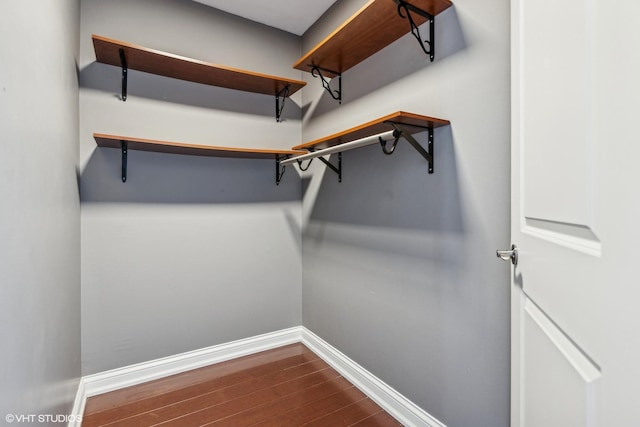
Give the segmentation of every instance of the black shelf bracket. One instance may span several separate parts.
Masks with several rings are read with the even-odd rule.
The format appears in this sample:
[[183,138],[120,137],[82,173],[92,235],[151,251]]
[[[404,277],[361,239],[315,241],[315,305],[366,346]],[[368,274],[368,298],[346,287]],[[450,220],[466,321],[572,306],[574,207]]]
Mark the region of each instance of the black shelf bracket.
[[121,165],[122,181],[123,183],[127,181],[127,161],[128,149],[128,145],[127,141],[121,140],[121,146],[122,158]]
[[[338,101],[341,105],[342,97],[342,78],[341,73],[319,67],[320,66],[312,65],[310,64],[312,76],[316,78],[320,78],[324,89],[328,92],[333,99]],[[332,89],[329,82],[322,73],[323,72],[330,73],[336,75],[338,78],[338,89]]]
[[119,53],[122,69],[122,83],[121,98],[123,102],[127,100],[127,89],[128,71],[128,67],[125,53],[124,49],[120,48]]
[[338,182],[341,183],[342,181],[342,153],[340,152],[336,154],[338,154],[338,165],[337,167],[323,157],[322,156],[318,157],[327,167],[338,175]]
[[428,174],[434,174],[434,132],[432,127],[420,127],[428,132],[427,150],[425,148],[400,124],[392,122],[388,122],[394,129],[394,134],[395,140],[390,151],[386,149],[386,141],[380,140],[384,153],[390,155],[394,153],[399,138],[403,138],[417,151],[423,156],[428,163]]
[[279,185],[285,172],[286,166],[280,164],[281,161],[289,158],[290,156],[289,155],[285,155],[281,156],[277,154],[275,156],[276,166],[275,164],[276,170],[275,168],[276,185]]
[[[435,55],[435,17],[429,13],[403,0],[394,0],[398,6],[397,10],[400,17],[404,19],[408,19],[411,29],[411,33],[417,40],[424,53],[430,56],[430,61],[433,62]],[[429,40],[423,40],[419,29],[412,16],[412,12],[424,17],[429,21]],[[425,43],[428,44],[429,48],[425,47]]]
[[[289,96],[290,86],[288,83],[282,90],[275,95],[276,109],[276,121],[280,124],[283,109],[287,98]],[[282,98],[282,101],[279,99]]]

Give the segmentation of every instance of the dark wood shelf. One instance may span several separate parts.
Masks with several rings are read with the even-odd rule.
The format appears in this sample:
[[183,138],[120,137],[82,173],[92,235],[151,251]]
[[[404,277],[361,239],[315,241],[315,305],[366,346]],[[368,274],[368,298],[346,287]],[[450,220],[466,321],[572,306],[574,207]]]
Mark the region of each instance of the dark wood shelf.
[[223,66],[152,49],[137,45],[100,36],[94,34],[92,37],[97,61],[103,63],[121,67],[119,50],[124,49],[128,68],[140,71],[188,81],[215,86],[276,96],[289,84],[289,95],[293,94],[306,85],[306,82]]
[[126,141],[128,146],[128,150],[134,150],[187,155],[218,157],[248,158],[257,159],[274,159],[280,156],[305,154],[305,151],[285,150],[281,150],[211,146],[177,142],[172,142],[123,136],[94,133],[94,138],[98,146],[121,149],[121,142]]
[[432,129],[444,126],[450,125],[450,121],[411,113],[399,111],[391,114],[344,131],[322,138],[295,146],[292,150],[299,150],[312,148],[317,149],[327,148],[333,146],[379,134],[394,129],[392,123],[402,125],[410,134],[422,132],[428,129]]
[[[323,69],[323,73],[328,77],[336,77],[335,73],[325,72],[331,70],[340,74],[364,60],[403,36],[410,32],[409,22],[399,16],[397,11],[398,5],[392,0],[370,0],[368,3],[294,64],[294,68],[310,72],[313,66],[317,66]],[[448,0],[410,0],[410,3],[434,16],[449,8],[453,4]],[[427,19],[414,13],[413,17],[416,25],[422,25]]]

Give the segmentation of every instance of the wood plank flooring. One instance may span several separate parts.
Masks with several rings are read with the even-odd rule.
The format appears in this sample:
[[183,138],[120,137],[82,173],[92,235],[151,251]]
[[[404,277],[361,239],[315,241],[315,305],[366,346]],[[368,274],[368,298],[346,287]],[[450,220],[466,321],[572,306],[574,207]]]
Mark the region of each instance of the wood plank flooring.
[[179,374],[120,390],[89,398],[87,402],[82,425],[86,427],[99,426],[260,426],[264,427],[271,426],[398,426],[402,425],[301,343],[286,346]]

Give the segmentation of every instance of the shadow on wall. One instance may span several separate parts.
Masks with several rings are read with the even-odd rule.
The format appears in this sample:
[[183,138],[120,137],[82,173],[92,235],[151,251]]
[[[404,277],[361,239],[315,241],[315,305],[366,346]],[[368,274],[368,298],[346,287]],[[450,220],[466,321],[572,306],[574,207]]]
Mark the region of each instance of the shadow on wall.
[[[212,86],[141,72],[134,70],[128,70],[128,76],[127,95],[209,109],[272,117],[275,121],[275,96],[254,93]],[[121,68],[115,66],[94,62],[80,71],[79,78],[80,87],[113,93],[114,97],[121,99]],[[282,114],[282,120],[298,120],[301,116],[301,107],[288,98]]]
[[279,186],[275,182],[275,160],[204,157],[135,151],[130,150],[128,156],[127,183],[121,181],[121,151],[116,149],[97,147],[84,169],[81,179],[81,202],[168,203],[262,203],[299,201],[301,196],[300,177],[292,170],[287,170]]
[[[466,49],[468,45],[458,18],[454,5],[435,17],[435,59],[433,64],[429,58],[422,50],[413,35],[407,34],[378,53],[345,72],[342,77],[342,105],[347,104],[405,77],[425,68],[435,65],[446,58]],[[304,105],[302,109],[305,116],[312,111],[312,117],[320,116],[339,107],[338,102],[332,99],[330,95],[323,90],[322,96],[314,110],[311,105]],[[424,23],[420,28],[423,39],[428,38],[429,26]],[[337,88],[338,82],[336,78],[330,86]],[[309,84],[321,85],[317,78]],[[394,15],[393,19],[402,19]]]
[[[394,154],[390,156],[384,155],[379,144],[343,153],[342,162],[342,183],[338,183],[336,174],[330,171],[326,173],[311,216],[311,221],[341,223],[389,228],[414,229],[450,234],[464,234],[465,229],[463,219],[451,127],[435,129],[435,150],[434,174],[428,174],[427,163],[421,155],[405,141],[401,140]],[[414,135],[423,146],[427,137],[427,132]]]

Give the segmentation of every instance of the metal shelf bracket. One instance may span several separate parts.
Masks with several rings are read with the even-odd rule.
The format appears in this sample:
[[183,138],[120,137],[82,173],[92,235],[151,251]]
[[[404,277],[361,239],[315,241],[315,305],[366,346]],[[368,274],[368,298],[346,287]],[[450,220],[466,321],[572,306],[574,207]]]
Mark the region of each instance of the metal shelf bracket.
[[128,71],[128,67],[125,53],[124,49],[120,48],[119,53],[122,69],[122,83],[121,98],[123,102],[127,100],[127,89]]
[[318,157],[327,167],[338,175],[338,182],[341,183],[342,181],[342,152],[338,152],[338,165],[337,167],[323,157],[322,156]]
[[289,155],[285,155],[281,156],[276,154],[275,158],[276,162],[275,176],[276,178],[276,185],[279,185],[285,172],[286,167],[285,165],[281,165],[281,161],[289,158],[290,156]]
[[[431,63],[434,61],[435,45],[435,17],[429,13],[411,4],[404,0],[394,0],[398,6],[397,10],[400,17],[404,19],[408,19],[411,29],[411,33],[417,40],[425,54],[429,55]],[[424,17],[428,19],[429,23],[429,40],[423,40],[418,27],[412,17],[412,12]],[[425,47],[425,43],[428,44],[429,48]]]
[[411,146],[423,156],[428,163],[428,174],[434,174],[434,132],[432,127],[424,128],[428,133],[427,150],[401,125],[397,123],[389,122],[395,130],[393,136],[396,138],[391,150],[387,150],[382,140],[381,143],[384,153],[388,155],[392,154],[395,150],[398,140],[401,137],[407,140]]
[[[328,92],[333,99],[338,101],[341,105],[342,97],[342,78],[341,73],[336,72],[331,70],[325,69],[315,65],[308,65],[313,68],[311,68],[311,72],[312,76],[316,78],[320,78],[324,89]],[[326,79],[322,73],[323,72],[330,73],[336,75],[338,78],[338,90],[330,88],[330,82]]]
[[127,141],[121,140],[121,150],[122,156],[121,167],[122,181],[123,183],[127,181],[127,163],[128,149],[128,145]]
[[[289,91],[290,86],[288,83],[281,91],[277,93],[275,97],[276,107],[276,121],[280,124],[283,109],[287,98],[289,95],[290,89]],[[282,101],[279,99],[282,98]]]

